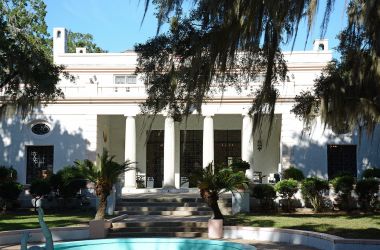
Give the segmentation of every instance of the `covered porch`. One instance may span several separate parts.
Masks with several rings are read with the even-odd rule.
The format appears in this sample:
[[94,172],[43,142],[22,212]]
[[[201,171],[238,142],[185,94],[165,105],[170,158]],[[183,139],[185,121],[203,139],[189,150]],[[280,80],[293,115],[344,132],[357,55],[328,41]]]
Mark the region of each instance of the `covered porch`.
[[128,160],[135,162],[136,171],[128,171],[121,181],[122,193],[132,193],[139,189],[140,193],[162,188],[169,189],[191,188],[196,184],[189,182],[189,177],[195,169],[205,167],[210,163],[227,165],[236,159],[241,159],[250,163],[251,167],[246,173],[248,178],[253,179],[259,176],[263,177],[261,182],[266,183],[270,174],[278,172],[280,160],[281,114],[276,115],[269,140],[267,140],[268,130],[267,124],[262,125],[261,133],[252,134],[252,119],[249,115],[235,114],[215,114],[206,116],[192,115],[181,122],[175,122],[172,117],[159,115],[154,118],[137,114],[135,115],[98,115],[97,122],[97,151],[101,152],[103,147],[107,148],[117,161],[121,162]]

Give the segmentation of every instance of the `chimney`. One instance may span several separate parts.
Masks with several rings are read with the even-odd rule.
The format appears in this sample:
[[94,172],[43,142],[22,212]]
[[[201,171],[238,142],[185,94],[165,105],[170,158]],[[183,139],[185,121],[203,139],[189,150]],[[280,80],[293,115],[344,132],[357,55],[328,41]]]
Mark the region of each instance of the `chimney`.
[[320,51],[327,52],[328,50],[328,39],[315,39],[313,43],[313,51]]
[[67,30],[64,28],[54,28],[53,31],[53,56],[55,57],[61,54],[63,54],[67,52]]
[[84,47],[77,47],[76,50],[77,55],[79,53],[83,53],[83,54],[87,53],[86,48]]

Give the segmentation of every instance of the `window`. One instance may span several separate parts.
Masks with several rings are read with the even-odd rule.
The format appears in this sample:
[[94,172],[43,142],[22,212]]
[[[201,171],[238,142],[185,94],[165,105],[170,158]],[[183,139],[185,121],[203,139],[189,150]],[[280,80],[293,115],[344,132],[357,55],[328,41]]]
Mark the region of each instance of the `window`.
[[346,173],[351,175],[355,177],[357,176],[357,172],[356,151],[356,145],[328,145],[327,149],[328,167],[328,178],[331,179],[342,173]]
[[37,123],[36,122],[33,126],[32,124],[31,130],[34,134],[39,135],[44,135],[50,132],[50,126],[48,124],[41,122]]
[[[189,178],[194,171],[202,168],[203,141],[203,130],[181,130],[180,133],[180,176]],[[190,179],[189,187],[196,187],[196,183]]]
[[154,178],[154,188],[161,188],[163,179],[164,167],[164,130],[153,130],[147,133],[148,139],[146,146],[146,174],[147,178],[152,177]]
[[136,75],[115,75],[114,78],[114,83],[117,84],[136,84]]
[[241,159],[241,130],[214,130],[214,160],[215,164],[220,165],[218,164],[228,165],[228,163],[235,159]]
[[27,172],[26,183],[29,184],[34,180],[48,177],[53,171],[54,146],[26,146],[27,156]]

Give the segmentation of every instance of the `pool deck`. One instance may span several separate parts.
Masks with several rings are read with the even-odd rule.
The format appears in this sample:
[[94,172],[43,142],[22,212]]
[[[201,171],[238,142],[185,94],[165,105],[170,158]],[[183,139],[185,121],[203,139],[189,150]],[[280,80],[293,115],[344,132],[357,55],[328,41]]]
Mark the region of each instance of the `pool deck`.
[[[299,245],[290,245],[278,243],[264,242],[259,242],[243,240],[227,240],[227,241],[253,245],[254,246],[259,250],[317,250],[314,248],[312,248]],[[0,246],[0,249],[5,250],[20,250],[20,245],[11,245],[7,246]],[[30,244],[29,247],[33,245],[34,244]]]

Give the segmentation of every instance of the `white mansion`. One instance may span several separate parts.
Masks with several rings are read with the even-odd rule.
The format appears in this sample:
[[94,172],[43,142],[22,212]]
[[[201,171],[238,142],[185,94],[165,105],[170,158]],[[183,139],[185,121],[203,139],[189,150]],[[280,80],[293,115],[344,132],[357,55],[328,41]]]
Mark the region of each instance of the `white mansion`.
[[184,122],[178,123],[164,113],[156,117],[153,122],[150,117],[142,115],[139,106],[146,98],[145,87],[139,76],[135,75],[136,53],[130,51],[122,53],[86,53],[85,48],[77,48],[77,53],[66,53],[66,30],[62,28],[54,28],[54,63],[65,65],[67,71],[77,79],[74,83],[64,79],[58,85],[64,92],[65,98],[43,107],[25,119],[16,117],[3,119],[0,123],[0,165],[13,166],[18,172],[18,181],[28,185],[34,178],[39,178],[48,170],[57,171],[65,166],[73,164],[74,160],[87,158],[94,161],[104,147],[121,162],[127,159],[137,163],[137,170],[126,172],[123,193],[136,188],[137,184],[150,188],[173,187],[180,188],[183,180],[190,175],[193,169],[204,166],[211,162],[226,163],[234,159],[241,159],[251,163],[251,169],[247,171],[247,176],[251,178],[261,176],[263,182],[268,182],[268,177],[292,165],[302,170],[306,176],[315,175],[326,178],[340,171],[348,171],[355,175],[360,176],[362,170],[379,162],[379,143],[375,140],[380,136],[375,136],[373,141],[364,136],[360,145],[357,135],[351,133],[336,135],[318,122],[308,131],[303,131],[303,123],[290,112],[293,105],[295,95],[313,86],[314,80],[332,57],[327,40],[315,40],[313,50],[285,53],[289,71],[286,81],[277,86],[280,93],[275,110],[275,120],[269,140],[264,125],[261,135],[252,135],[252,119],[247,114],[252,102],[252,93],[261,84],[259,79],[248,84],[238,93],[234,88],[228,89],[222,94],[214,94],[214,99],[203,105],[201,114],[193,114]]

